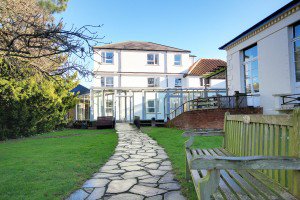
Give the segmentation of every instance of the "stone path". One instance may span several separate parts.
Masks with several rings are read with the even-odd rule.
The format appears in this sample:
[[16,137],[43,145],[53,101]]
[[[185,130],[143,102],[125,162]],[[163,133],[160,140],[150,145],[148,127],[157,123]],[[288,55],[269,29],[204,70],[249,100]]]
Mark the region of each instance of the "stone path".
[[158,143],[134,127],[128,124],[120,123],[116,127],[119,138],[119,142],[114,154],[106,164],[90,179],[83,184],[82,188],[72,193],[68,200],[80,200],[84,199],[89,200],[99,199],[110,200],[183,200],[186,199],[181,195],[179,183],[174,178],[172,171],[172,167],[165,150],[156,144]]

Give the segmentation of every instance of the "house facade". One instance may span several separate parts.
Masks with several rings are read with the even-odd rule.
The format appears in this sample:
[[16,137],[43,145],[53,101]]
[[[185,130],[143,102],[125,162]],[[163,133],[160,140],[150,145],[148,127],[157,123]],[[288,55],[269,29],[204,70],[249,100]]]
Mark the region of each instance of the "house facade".
[[[91,120],[96,120],[98,116],[115,116],[117,121],[132,121],[134,116],[138,116],[142,119],[166,119],[167,113],[187,100],[204,94],[205,87],[201,86],[199,77],[193,79],[186,76],[194,62],[195,57],[191,55],[189,50],[185,50],[149,42],[128,41],[124,42],[94,47],[94,78],[90,93],[91,99]],[[214,88],[209,88],[211,93],[215,93],[226,88]]]
[[256,24],[219,48],[227,51],[227,72],[228,94],[232,96],[235,91],[248,94],[248,105],[263,107],[264,114],[276,114],[290,110],[299,105],[300,83],[300,0],[291,2]]

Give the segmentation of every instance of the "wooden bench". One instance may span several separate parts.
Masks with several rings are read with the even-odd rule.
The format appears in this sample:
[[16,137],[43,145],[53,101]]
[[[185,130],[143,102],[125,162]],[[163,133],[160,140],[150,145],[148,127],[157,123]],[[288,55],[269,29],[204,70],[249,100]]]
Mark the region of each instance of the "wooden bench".
[[[292,116],[240,115],[225,115],[224,131],[204,132],[185,132],[182,136],[191,138],[186,142],[186,176],[188,180],[192,179],[199,199],[203,200],[212,199],[300,199],[300,113],[300,109],[294,111]],[[204,149],[196,149],[192,148],[193,141],[195,136],[220,136],[224,136],[224,148]]]

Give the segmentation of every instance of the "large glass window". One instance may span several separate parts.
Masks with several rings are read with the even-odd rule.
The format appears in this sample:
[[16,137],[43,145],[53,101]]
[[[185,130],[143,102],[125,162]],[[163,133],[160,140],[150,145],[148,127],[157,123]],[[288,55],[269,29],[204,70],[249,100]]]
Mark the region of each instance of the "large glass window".
[[175,55],[174,56],[174,65],[176,65],[180,66],[181,64],[181,54],[177,54]]
[[296,82],[300,82],[300,23],[299,23],[293,27],[293,37],[294,53],[295,70],[295,74]]
[[147,109],[148,113],[154,113],[155,111],[155,100],[148,100],[147,105]]
[[159,55],[157,54],[147,54],[147,64],[152,65],[158,65],[159,61]]
[[102,63],[113,64],[113,59],[114,53],[112,52],[102,52],[101,55],[102,59]]
[[243,62],[244,60],[243,64],[245,75],[245,92],[248,93],[258,93],[259,91],[259,85],[258,66],[258,60],[257,55],[258,57],[257,45],[253,46],[244,50],[243,53],[243,58],[244,56]]

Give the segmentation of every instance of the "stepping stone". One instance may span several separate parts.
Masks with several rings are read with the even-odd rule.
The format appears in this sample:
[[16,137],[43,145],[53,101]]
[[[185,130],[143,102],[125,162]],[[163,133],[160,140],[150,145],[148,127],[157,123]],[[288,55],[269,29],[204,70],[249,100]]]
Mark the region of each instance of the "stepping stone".
[[152,163],[145,166],[146,167],[152,169],[158,169],[159,165],[160,164],[154,163]]
[[83,187],[102,187],[106,186],[107,183],[109,183],[109,180],[105,179],[91,179],[87,181],[83,184],[82,188]]
[[157,183],[159,179],[159,177],[153,177],[149,178],[143,179],[138,182],[142,183]]
[[123,167],[121,168],[127,171],[134,171],[143,170],[144,168],[145,167],[135,166],[125,166],[127,167]]
[[86,200],[96,200],[102,198],[104,194],[105,190],[104,186],[103,188],[95,188],[91,194],[90,194]]
[[139,177],[144,176],[149,174],[145,171],[133,171],[131,172],[127,172],[122,175],[123,178],[126,179]]
[[114,180],[109,183],[107,191],[109,193],[121,193],[125,192],[130,189],[133,185],[137,183],[137,180],[135,179],[128,179],[124,180]]
[[81,189],[78,190],[71,194],[69,198],[66,200],[81,200],[86,198],[89,194],[83,190]]
[[175,182],[174,177],[174,175],[173,174],[169,172],[170,173],[165,174],[159,181],[159,183],[164,183]]
[[142,161],[148,163],[156,163],[161,161],[161,159],[158,159],[151,158],[147,159],[143,159]]
[[159,188],[169,190],[180,190],[180,185],[177,183],[164,183],[162,184],[161,185],[160,183]]
[[158,195],[166,192],[166,190],[154,188],[146,186],[139,185],[135,185],[130,191],[132,193],[138,194],[148,197]]
[[185,199],[182,195],[180,191],[172,191],[174,192],[169,192],[164,195],[164,200],[176,200],[174,199],[179,200],[185,200]]
[[[162,200],[163,198],[163,196],[161,195],[156,195],[158,196],[149,197],[144,200]],[[174,198],[174,200],[175,200],[175,199]]]
[[166,174],[167,172],[168,171],[156,170],[149,170],[149,173],[154,176],[162,176]]
[[142,196],[128,193],[125,193],[121,194],[115,195],[107,199],[110,200],[142,200],[145,198]]
[[103,178],[106,178],[118,176],[118,174],[114,174],[104,173],[96,173],[95,175],[94,173],[93,179],[101,178],[99,179]]
[[162,166],[161,166],[157,169],[161,170],[165,170],[170,171],[172,170],[172,166],[170,165],[164,165]]

